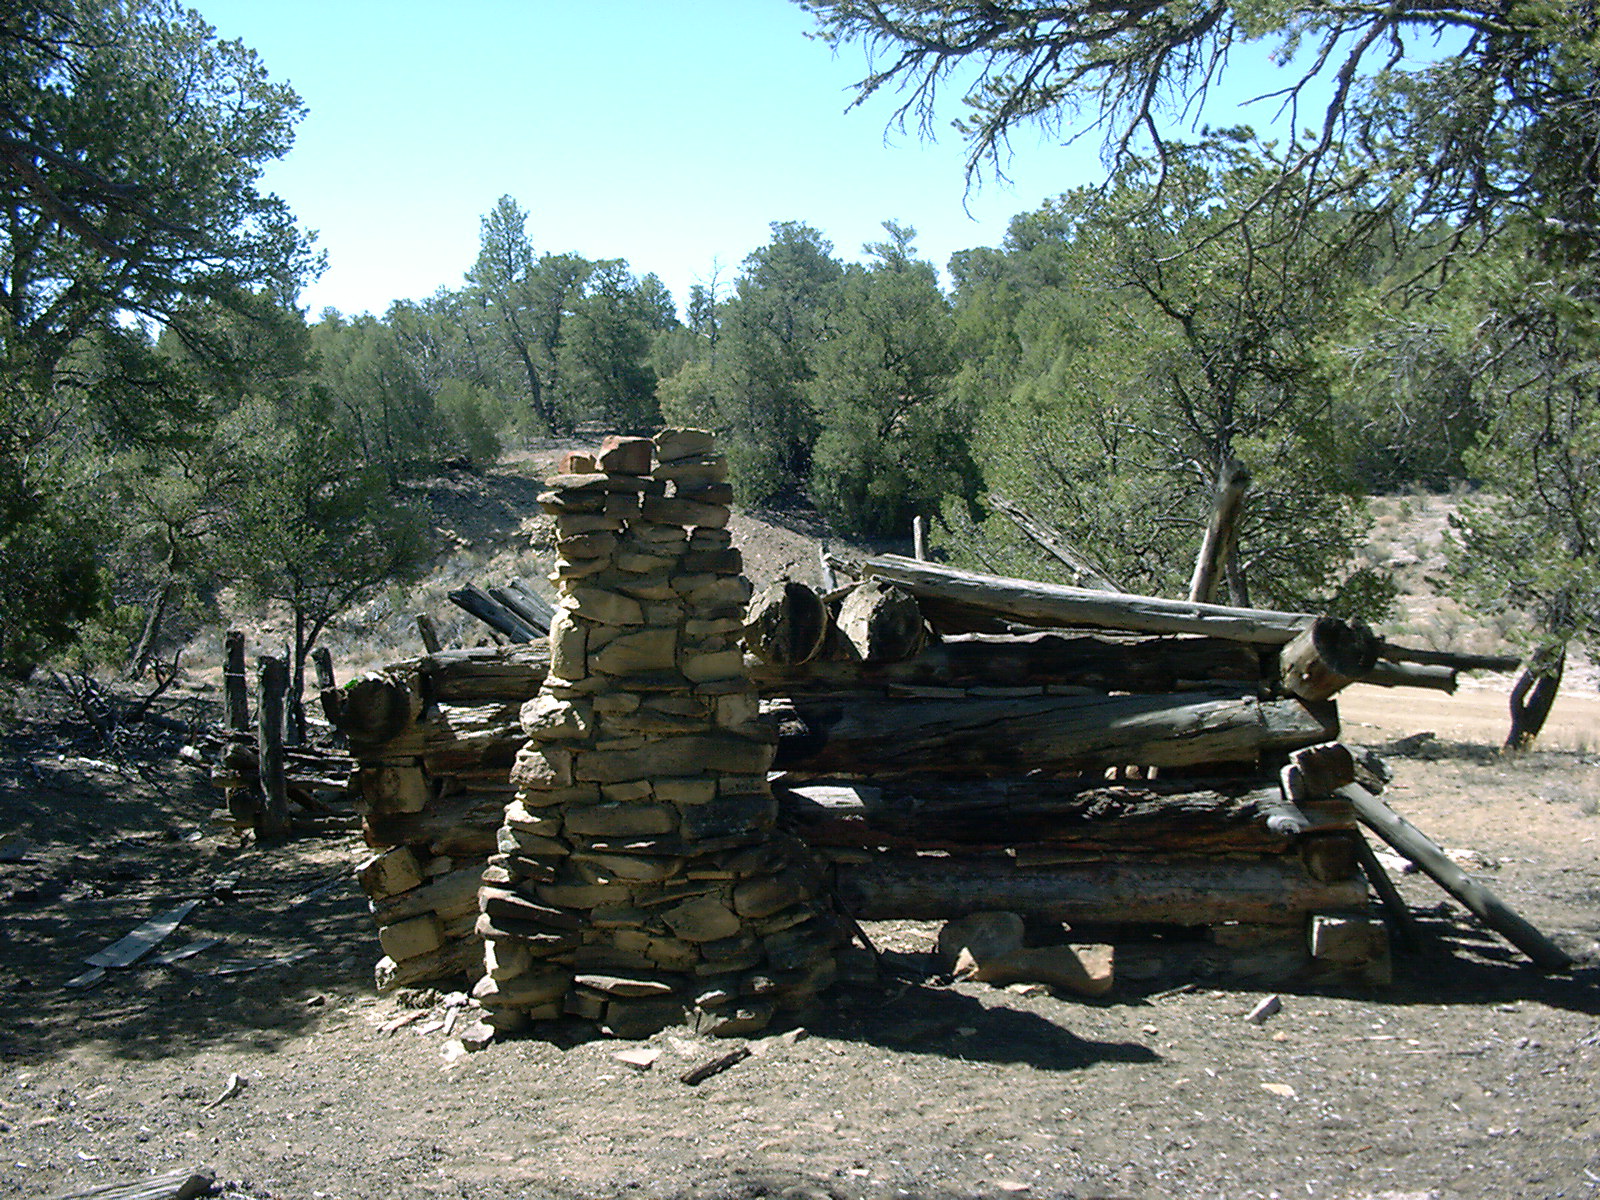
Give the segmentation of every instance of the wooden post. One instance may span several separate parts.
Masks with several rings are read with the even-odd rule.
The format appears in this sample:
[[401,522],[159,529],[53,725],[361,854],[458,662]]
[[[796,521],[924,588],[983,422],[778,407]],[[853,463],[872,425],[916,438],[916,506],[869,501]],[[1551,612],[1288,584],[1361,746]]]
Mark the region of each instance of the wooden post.
[[318,684],[320,705],[329,724],[336,730],[340,727],[342,718],[342,699],[337,687],[330,651],[324,647],[317,647],[313,653],[313,664]]
[[229,631],[225,636],[225,660],[224,685],[228,727],[237,732],[247,732],[250,726],[245,656],[245,635],[240,631]]
[[263,656],[258,661],[259,702],[258,721],[258,755],[263,804],[257,827],[257,836],[262,840],[280,840],[289,836],[290,828],[283,736],[285,699],[288,688],[287,666],[281,658]]
[[913,517],[913,556],[920,561],[927,561],[926,530],[926,522],[924,517],[920,514]]
[[427,653],[436,654],[440,652],[442,645],[436,625],[431,616],[425,613],[417,613],[415,619],[418,632]]
[[1571,966],[1571,958],[1491,891],[1463,872],[1438,846],[1377,797],[1355,783],[1340,789],[1338,794],[1352,802],[1359,819],[1393,847],[1416,864],[1491,929],[1499,933],[1529,957],[1543,971],[1561,971]]
[[1380,898],[1385,910],[1392,919],[1401,943],[1407,950],[1415,951],[1421,948],[1421,936],[1419,927],[1403,897],[1364,836],[1358,834],[1356,849],[1361,868]]
[[838,577],[829,559],[827,548],[825,544],[819,544],[818,549],[820,589],[824,597],[838,588]]
[[1212,601],[1227,558],[1229,547],[1234,541],[1245,493],[1252,478],[1248,469],[1230,457],[1222,463],[1218,474],[1214,507],[1195,565],[1188,596],[1191,602],[1208,603]]

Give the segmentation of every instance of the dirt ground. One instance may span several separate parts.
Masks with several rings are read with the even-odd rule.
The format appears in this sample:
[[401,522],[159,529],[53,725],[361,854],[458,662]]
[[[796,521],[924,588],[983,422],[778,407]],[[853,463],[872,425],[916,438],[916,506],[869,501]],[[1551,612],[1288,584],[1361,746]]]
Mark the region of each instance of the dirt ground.
[[[1599,759],[1567,750],[1502,759],[1487,742],[1441,737],[1394,761],[1392,802],[1580,960],[1570,975],[1543,978],[1417,874],[1400,878],[1427,936],[1386,991],[1282,993],[1282,1011],[1258,1027],[1244,1020],[1262,993],[1209,986],[1155,993],[1122,986],[1104,1003],[927,980],[926,928],[873,927],[905,977],[875,988],[845,988],[799,1032],[693,1088],[679,1074],[729,1048],[677,1032],[655,1037],[660,1059],[643,1072],[613,1057],[625,1046],[567,1029],[460,1054],[433,995],[376,996],[369,981],[375,942],[348,870],[362,852],[355,839],[244,848],[206,823],[215,800],[172,729],[117,763],[46,705],[10,729],[0,770],[0,831],[21,837],[0,844],[0,872],[0,993],[0,1196],[50,1196],[181,1167],[213,1171],[225,1197],[350,1200],[405,1197],[1289,1197],[1587,1197],[1600,1194]],[[221,943],[172,965],[133,967],[83,991],[62,986],[86,969],[82,959],[184,897],[201,901],[166,946],[214,936]],[[1417,729],[1407,700],[1384,714],[1361,704],[1349,740],[1381,743]]]
[[[1397,877],[1425,935],[1417,951],[1396,956],[1396,983],[1385,990],[1282,992],[1282,1010],[1258,1026],[1244,1019],[1265,994],[1245,988],[1122,984],[1103,1002],[968,984],[940,986],[926,957],[931,926],[869,926],[895,970],[881,986],[840,987],[827,1006],[723,1073],[691,1088],[679,1076],[731,1047],[670,1030],[649,1040],[660,1056],[644,1071],[615,1057],[633,1044],[587,1039],[574,1026],[464,1054],[438,994],[375,995],[370,967],[380,951],[349,870],[364,852],[355,836],[258,849],[208,822],[217,798],[184,750],[210,699],[200,694],[163,729],[140,728],[114,755],[38,687],[0,739],[0,1197],[58,1196],[183,1167],[215,1174],[214,1195],[254,1200],[408,1200],[412,1197],[869,1200],[909,1197],[1458,1199],[1600,1197],[1600,706],[1590,685],[1567,689],[1540,752],[1502,758],[1506,679],[1470,685],[1455,697],[1353,688],[1344,701],[1347,742],[1380,747],[1425,730],[1437,735],[1390,759],[1397,774],[1387,799],[1576,958],[1572,972],[1543,977],[1420,874]],[[186,959],[119,970],[87,989],[64,986],[87,969],[83,959],[183,899],[200,901],[162,949],[219,939]],[[808,558],[802,529],[757,546],[757,570]],[[461,503],[490,529],[505,515],[469,495]]]

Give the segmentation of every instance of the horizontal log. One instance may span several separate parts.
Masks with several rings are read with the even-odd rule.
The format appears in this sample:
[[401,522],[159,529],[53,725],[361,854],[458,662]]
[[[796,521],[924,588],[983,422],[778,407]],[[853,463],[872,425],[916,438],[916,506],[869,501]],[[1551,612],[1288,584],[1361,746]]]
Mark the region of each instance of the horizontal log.
[[1262,754],[1287,751],[1337,737],[1337,719],[1327,707],[1313,709],[1296,700],[1260,701],[1253,697],[1188,695],[1099,695],[950,700],[794,700],[791,716],[781,729],[775,768],[803,775],[842,775],[882,779],[900,775],[1014,773],[1020,770],[1040,770],[1057,774],[1131,764],[1174,768],[1225,762],[1253,762]]
[[[1074,787],[1070,782],[1017,778],[955,781],[929,777],[910,786],[774,782],[781,817],[801,839],[812,845],[871,846],[978,851],[1029,845],[1100,852],[1115,849],[1146,853],[1188,849],[1283,852],[1296,836],[1272,824],[1283,803],[1277,784],[1245,782],[1213,788],[1157,784]],[[1305,817],[1305,830],[1355,829],[1354,816],[1347,802],[1331,802],[1312,809]]]
[[376,849],[398,846],[428,846],[436,853],[453,853],[458,847],[462,853],[491,853],[509,796],[503,793],[467,793],[436,800],[421,812],[397,814],[370,814],[363,820],[363,833],[368,845]]
[[1230,607],[1127,594],[1117,594],[976,573],[891,555],[868,558],[860,563],[862,574],[898,583],[918,596],[959,603],[995,617],[1048,626],[1088,626],[1150,633],[1200,634],[1263,645],[1284,645],[1314,620],[1312,615]]
[[1439,651],[1405,646],[1386,640],[1379,640],[1379,657],[1393,662],[1445,667],[1460,671],[1488,671],[1508,673],[1518,670],[1522,664],[1522,659],[1516,656],[1470,654],[1451,651]]
[[1443,666],[1393,662],[1380,659],[1372,668],[1360,676],[1359,682],[1386,687],[1415,687],[1441,691],[1453,694],[1457,686],[1456,670]]
[[902,663],[855,663],[815,661],[795,666],[770,665],[750,656],[746,660],[753,682],[764,696],[781,696],[909,686],[952,687],[1082,686],[1105,690],[1153,692],[1237,683],[1256,691],[1263,673],[1259,650],[1230,640],[1200,637],[1127,638],[1038,632],[1020,635],[967,634],[950,637]]
[[211,1172],[182,1169],[138,1180],[101,1185],[83,1189],[75,1189],[57,1196],[55,1200],[193,1200],[210,1192],[215,1178]]
[[1120,860],[1023,869],[1006,857],[960,858],[946,856],[880,854],[867,863],[835,865],[835,893],[845,910],[858,920],[947,920],[979,911],[1007,911],[1073,925],[1086,923],[1155,924],[1195,927],[1234,921],[1262,924],[1293,924],[1314,912],[1359,908],[1367,902],[1364,880],[1318,881],[1291,855],[1190,857],[1159,861]]
[[548,642],[541,640],[527,645],[505,648],[478,648],[451,650],[427,656],[416,662],[415,670],[425,681],[429,698],[438,702],[465,704],[524,701],[537,693],[548,671],[549,656]]

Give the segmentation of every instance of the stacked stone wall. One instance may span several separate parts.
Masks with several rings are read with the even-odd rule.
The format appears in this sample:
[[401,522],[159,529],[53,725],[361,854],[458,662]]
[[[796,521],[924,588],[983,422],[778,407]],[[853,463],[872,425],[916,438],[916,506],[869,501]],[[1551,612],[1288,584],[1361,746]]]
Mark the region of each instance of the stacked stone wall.
[[638,1037],[679,1022],[724,1035],[759,1030],[780,1009],[805,1007],[831,981],[839,936],[803,847],[774,830],[776,808],[767,779],[776,739],[745,670],[739,634],[751,589],[726,528],[732,494],[710,433],[668,429],[652,439],[611,439],[597,455],[570,454],[540,502],[557,524],[559,607],[550,635],[550,670],[538,694],[521,712],[528,739],[510,773],[516,790],[483,877],[477,931],[484,938],[486,974],[474,992],[501,1031],[566,1014],[591,1019],[615,1036]]

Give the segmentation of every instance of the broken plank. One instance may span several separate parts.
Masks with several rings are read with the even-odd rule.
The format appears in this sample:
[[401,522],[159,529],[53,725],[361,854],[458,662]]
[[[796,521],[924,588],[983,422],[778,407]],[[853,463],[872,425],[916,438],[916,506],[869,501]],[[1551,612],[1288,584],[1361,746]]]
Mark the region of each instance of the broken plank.
[[142,923],[118,941],[83,960],[93,966],[109,968],[124,968],[136,962],[172,933],[189,913],[199,904],[199,900],[188,900]]
[[178,1170],[136,1181],[102,1185],[59,1195],[55,1200],[193,1200],[211,1190],[214,1178],[210,1172],[200,1171]]

